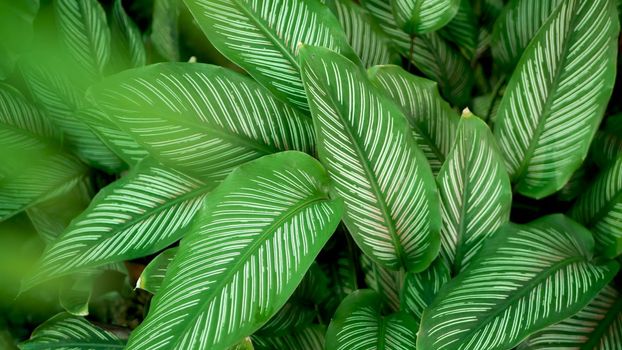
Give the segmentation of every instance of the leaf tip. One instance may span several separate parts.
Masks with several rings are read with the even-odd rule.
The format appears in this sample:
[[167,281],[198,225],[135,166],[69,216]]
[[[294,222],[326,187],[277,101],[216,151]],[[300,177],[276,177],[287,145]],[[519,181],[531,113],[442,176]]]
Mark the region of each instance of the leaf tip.
[[462,113],[462,117],[465,118],[473,117],[473,114],[468,107],[467,107],[463,109]]

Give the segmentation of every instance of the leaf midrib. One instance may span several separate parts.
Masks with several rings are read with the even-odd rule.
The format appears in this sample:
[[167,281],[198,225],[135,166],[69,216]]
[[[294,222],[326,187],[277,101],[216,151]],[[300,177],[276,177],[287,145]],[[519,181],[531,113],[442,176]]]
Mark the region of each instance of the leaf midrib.
[[[547,268],[541,271],[538,276],[530,281],[521,288],[511,293],[509,298],[489,312],[487,316],[483,319],[478,321],[477,325],[472,328],[459,339],[463,343],[465,343],[472,338],[481,329],[487,326],[490,321],[507,310],[508,306],[512,305],[517,300],[525,296],[536,286],[551,276],[553,272],[561,269],[561,268],[576,262],[584,262],[587,260],[582,256],[574,256],[559,261]],[[505,342],[509,339],[508,337]]]
[[[275,230],[279,227],[286,221],[307,207],[319,202],[330,201],[320,193],[315,193],[314,196],[302,201],[279,216],[274,222],[264,229],[252,243],[246,247],[245,251],[237,257],[234,263],[223,276],[220,277],[220,281],[210,288],[208,296],[192,309],[199,311],[192,314],[190,320],[186,320],[186,324],[182,328],[178,330],[177,334],[185,334],[189,327],[193,326],[193,322],[198,316],[205,308],[217,295],[222,288],[229,283],[231,279],[247,261],[250,255],[254,254],[261,245],[264,244],[268,237],[273,235]],[[223,338],[228,334],[223,334]]]
[[467,200],[470,187],[470,179],[471,158],[467,156],[469,152],[466,151],[466,138],[464,126],[464,122],[460,141],[462,146],[462,149],[466,157],[465,164],[462,172],[460,173],[464,175],[464,189],[461,194],[462,198],[462,205],[460,209],[459,225],[458,230],[458,241],[456,245],[456,250],[453,265],[454,272],[463,270],[461,264],[464,253],[462,247],[466,244],[465,239],[466,232],[465,227],[466,213],[467,215]]
[[605,333],[616,319],[620,316],[620,312],[622,312],[622,296],[618,295],[618,297],[614,303],[609,309],[606,314],[604,318],[599,321],[597,327],[593,331],[588,337],[588,341],[582,346],[581,346],[580,350],[591,350],[596,349],[596,346],[601,340],[604,337]]

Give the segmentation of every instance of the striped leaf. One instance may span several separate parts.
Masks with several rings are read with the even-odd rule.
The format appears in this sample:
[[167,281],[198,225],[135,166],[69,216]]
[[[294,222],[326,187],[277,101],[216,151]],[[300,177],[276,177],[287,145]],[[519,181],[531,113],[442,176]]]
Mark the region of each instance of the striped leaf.
[[474,261],[461,273],[443,287],[432,304],[424,311],[417,346],[418,350],[482,349],[497,350],[512,348],[529,335],[575,314],[588,304],[611,280],[620,268],[617,262],[599,264],[593,261],[594,241],[589,231],[561,214],[544,217],[525,225],[506,224],[489,240],[480,253],[480,257]]
[[397,271],[386,269],[374,262],[366,256],[362,254],[361,259],[361,268],[364,273],[364,280],[367,287],[375,291],[380,295],[381,295],[384,302],[392,311],[400,311],[400,294],[403,287],[405,277],[405,273],[403,270]]
[[420,271],[426,268],[438,253],[440,220],[438,199],[432,173],[423,154],[417,147],[405,118],[400,109],[374,87],[361,69],[341,55],[324,48],[305,46],[300,51],[303,81],[308,95],[317,136],[319,158],[325,165],[331,177],[336,194],[343,198],[346,206],[344,221],[353,237],[365,254],[386,268],[397,270],[402,267],[408,270]]
[[123,349],[125,345],[124,341],[118,338],[115,334],[97,327],[82,317],[77,317],[66,313],[62,313],[53,317],[35,329],[30,339],[19,344],[20,350],[64,350],[87,349]]
[[179,35],[179,30],[178,25],[180,10],[180,0],[153,0],[153,19],[151,27],[151,33],[150,38],[153,46],[157,53],[167,60],[175,62],[180,60]]
[[309,110],[300,75],[300,66],[297,60],[298,48],[299,43],[326,47],[346,55],[354,61],[358,60],[340,26],[338,21],[328,8],[319,1],[313,0],[269,0],[261,1],[239,0],[184,0],[187,6],[210,41],[222,54],[245,70],[254,78],[279,98],[304,111]]
[[427,33],[435,31],[447,25],[454,17],[458,11],[461,0],[390,0],[395,18],[400,27],[407,33],[413,36]]
[[401,108],[409,123],[418,146],[424,153],[431,167],[434,174],[438,173],[454,141],[456,130],[460,117],[440,96],[435,82],[415,76],[396,66],[381,66],[370,69],[368,73],[372,82],[385,91]]
[[622,344],[622,297],[616,289],[610,286],[606,286],[585,308],[575,315],[561,322],[546,328],[532,335],[517,348],[520,350],[605,350],[612,350],[619,349]]
[[583,224],[592,232],[596,241],[598,250],[608,257],[615,257],[622,254],[622,156],[620,156],[611,166],[601,172],[590,186],[584,190],[571,209],[569,213],[574,219]]
[[375,22],[371,16],[365,9],[351,0],[334,0],[335,13],[347,37],[349,43],[360,58],[365,67],[370,67],[381,64],[397,63],[397,58],[394,52],[390,39]]
[[341,303],[329,325],[326,335],[326,349],[343,350],[382,349],[391,350],[414,349],[416,337],[417,323],[411,316],[405,313],[396,313],[386,316],[382,314],[382,301],[380,295],[370,290],[358,290],[351,294]]
[[595,136],[590,149],[590,156],[599,167],[604,168],[608,166],[615,161],[618,157],[622,155],[622,113],[610,116],[606,119],[604,128],[598,131]]
[[456,14],[453,18],[439,33],[443,38],[456,44],[468,58],[473,58],[477,50],[479,33],[478,18],[475,14],[470,0],[460,0],[459,8]]
[[83,0],[79,1],[71,0],[55,0],[54,6],[56,14],[56,18],[60,33],[60,39],[67,51],[81,69],[87,74],[92,77],[98,77],[104,74],[110,55],[110,30],[108,27],[106,17],[104,10],[96,0]]
[[429,78],[437,82],[444,96],[453,104],[463,106],[468,102],[473,82],[473,74],[468,60],[451,46],[437,33],[431,33],[417,36],[413,39],[396,25],[389,1],[383,0],[363,0],[362,4],[373,16],[384,31],[391,39],[399,52],[410,61]]
[[118,71],[129,68],[144,66],[146,63],[146,54],[145,49],[140,31],[136,25],[126,13],[122,4],[122,0],[115,0],[112,11],[110,23],[111,37],[111,50],[110,63],[112,71]]
[[0,84],[0,222],[34,205],[58,194],[62,194],[84,179],[87,170],[75,157],[65,152],[56,140],[60,135],[57,129],[49,122],[44,113],[28,101],[19,91],[5,84]]
[[492,52],[495,62],[503,69],[507,71],[512,71],[530,42],[535,36],[538,31],[545,23],[549,17],[561,3],[568,0],[540,0],[536,2],[529,0],[511,0],[504,8],[495,22],[492,33]]
[[408,273],[405,277],[404,284],[401,293],[400,302],[403,310],[407,312],[415,318],[418,323],[421,319],[424,311],[432,302],[441,289],[451,278],[450,271],[442,259],[438,259],[426,270],[419,273]]
[[108,115],[111,121],[132,138],[162,164],[217,181],[222,180],[235,166],[267,154],[292,149],[311,153],[313,149],[313,138],[311,120],[273,97],[264,89],[250,79],[239,74],[216,66],[194,63],[163,63],[122,72],[91,88],[90,96]]
[[256,331],[286,303],[321,249],[338,225],[343,208],[340,202],[327,197],[328,177],[318,161],[300,152],[286,152],[268,156],[240,166],[211,194],[191,233],[182,240],[178,253],[170,266],[161,290],[154,298],[147,318],[131,335],[127,350],[146,349],[224,349]]
[[564,185],[586,156],[590,142],[601,120],[611,94],[615,78],[618,25],[613,0],[566,0],[559,4],[528,46],[510,80],[496,115],[495,133],[505,157],[508,170],[517,191],[526,196],[538,199],[554,193]]
[[155,295],[159,291],[164,280],[165,275],[168,268],[178,251],[178,247],[174,247],[166,250],[154,258],[144,269],[136,283],[136,287],[147,291]]
[[324,337],[326,330],[324,326],[316,325],[312,325],[301,330],[284,335],[271,337],[259,335],[252,335],[254,350],[325,350],[325,337]]
[[98,193],[84,212],[76,218],[60,237],[45,251],[34,275],[24,281],[22,289],[27,289],[38,283],[90,267],[101,266],[111,262],[122,261],[140,257],[155,253],[181,238],[206,195],[215,187],[215,183],[202,181],[149,160],[145,160],[125,177],[109,185]]
[[486,123],[466,109],[460,121],[453,148],[438,175],[437,180],[441,202],[442,215],[441,238],[441,255],[455,275],[466,268],[478,253],[486,239],[493,235],[498,228],[509,220],[512,197],[510,181],[503,164],[503,160],[494,138]]

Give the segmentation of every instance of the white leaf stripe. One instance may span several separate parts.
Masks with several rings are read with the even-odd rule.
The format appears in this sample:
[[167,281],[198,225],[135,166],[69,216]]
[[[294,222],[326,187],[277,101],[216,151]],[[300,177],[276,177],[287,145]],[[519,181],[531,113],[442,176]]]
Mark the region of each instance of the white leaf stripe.
[[348,39],[349,43],[360,58],[363,63],[366,67],[371,67],[380,64],[386,64],[395,62],[395,58],[393,54],[393,49],[389,39],[380,28],[376,24],[368,13],[362,8],[351,0],[336,0],[335,5],[337,17]]
[[57,19],[60,29],[62,41],[77,64],[93,77],[99,76],[103,73],[110,56],[110,31],[108,27],[104,10],[96,0],[55,0],[55,7]]
[[58,350],[87,349],[123,349],[125,345],[116,335],[95,326],[82,317],[75,317],[64,312],[53,317],[35,329],[30,339],[19,344],[20,350],[49,350],[53,349]]
[[460,4],[460,0],[389,0],[393,6],[393,12],[397,21],[403,28],[406,32],[412,35],[417,34],[423,34],[434,31],[444,26],[451,21],[457,12]]
[[435,82],[415,76],[396,66],[380,66],[372,68],[368,71],[371,81],[383,89],[401,108],[410,124],[417,144],[426,156],[434,174],[437,174],[452,146],[459,118],[458,114],[440,96]]
[[329,9],[318,1],[310,0],[267,0],[263,1],[251,0],[185,0],[186,4],[213,45],[225,56],[240,66],[279,98],[304,111],[308,110],[306,98],[302,84],[297,59],[297,44],[302,43],[326,47],[349,56],[354,60],[358,60],[348,45],[345,35],[339,28],[339,23]]
[[523,52],[538,31],[558,6],[562,2],[567,0],[541,0],[537,2],[529,0],[515,0],[508,3],[503,10],[495,22],[492,33],[492,53],[496,63],[505,69],[511,71],[517,63]]
[[533,332],[558,322],[580,311],[617,273],[620,265],[614,261],[599,265],[591,263],[594,243],[590,233],[575,222],[558,214],[544,217],[526,225],[507,224],[489,240],[482,250],[479,258],[441,290],[434,301],[424,313],[417,348],[421,350],[473,350],[478,349],[498,350],[511,348]]
[[568,0],[562,2],[542,27],[526,50],[512,76],[498,110],[495,133],[505,157],[507,167],[519,193],[536,198],[540,198],[559,190],[578,167],[587,153],[589,144],[601,119],[613,86],[617,37],[619,27],[612,0]]
[[66,230],[44,253],[35,274],[23,282],[22,290],[28,289],[37,283],[89,267],[100,266],[110,262],[126,260],[152,254],[166,247],[181,237],[209,191],[216,186],[212,183],[206,183],[176,171],[146,160],[124,178],[104,188],[93,200],[88,208],[70,224]]
[[531,336],[517,348],[520,350],[617,350],[622,340],[622,298],[617,290],[611,286],[606,286],[585,308],[575,315],[557,324],[551,326]]
[[113,76],[90,90],[90,96],[110,116],[110,120],[127,133],[154,157],[164,164],[204,177],[220,180],[230,172],[233,167],[266,154],[292,149],[312,153],[313,149],[313,132],[310,119],[273,97],[263,88],[248,78],[219,67],[195,63],[166,63],[130,70]]
[[615,162],[601,172],[591,185],[583,192],[569,212],[571,216],[588,227],[592,232],[598,245],[597,248],[608,257],[615,257],[622,254],[622,155]]
[[61,135],[57,128],[53,125],[42,111],[28,101],[18,90],[7,84],[0,83],[0,123],[5,127],[13,127],[32,134],[32,136],[52,143],[59,139]]
[[391,350],[414,349],[416,336],[415,332],[417,325],[413,318],[404,313],[396,313],[386,316],[381,315],[382,302],[379,294],[370,290],[357,290],[344,299],[332,319],[326,334],[326,349],[345,350],[382,349]]
[[441,254],[455,274],[465,269],[481,248],[486,239],[495,233],[498,228],[509,220],[512,198],[510,181],[503,164],[503,159],[492,135],[485,122],[467,111],[460,120],[454,146],[438,175],[437,180],[441,202],[442,215],[441,238]]
[[148,317],[131,336],[128,349],[223,349],[255,331],[272,316],[288,299],[339,222],[342,208],[338,202],[329,200],[324,192],[327,186],[328,178],[318,162],[306,155],[298,152],[286,152],[265,157],[238,167],[213,194],[197,220],[194,230],[183,239],[178,253],[168,270],[162,289],[155,297]]
[[393,103],[378,92],[359,68],[342,56],[323,48],[305,46],[301,49],[302,73],[311,108],[318,139],[318,152],[330,175],[337,194],[344,199],[347,208],[344,220],[357,243],[367,255],[387,268],[397,269],[402,266],[408,269],[420,270],[426,268],[438,251],[439,205],[431,171],[423,155],[412,139],[404,116]]

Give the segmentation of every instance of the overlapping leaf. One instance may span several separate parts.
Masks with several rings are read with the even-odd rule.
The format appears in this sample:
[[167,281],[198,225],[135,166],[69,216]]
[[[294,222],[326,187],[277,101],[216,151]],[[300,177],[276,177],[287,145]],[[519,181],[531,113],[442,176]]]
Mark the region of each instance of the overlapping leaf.
[[441,28],[451,21],[458,11],[461,0],[390,0],[393,9],[393,13],[400,27],[407,33],[413,36],[419,34],[423,34],[435,31]]
[[400,295],[400,302],[402,309],[410,314],[419,322],[421,319],[424,311],[432,302],[441,289],[451,278],[450,272],[442,259],[437,259],[429,268],[422,272],[418,273],[408,273],[405,277]]
[[168,268],[178,251],[177,247],[170,248],[161,253],[152,260],[149,263],[144,269],[136,283],[136,287],[147,291],[153,294],[157,294],[164,280],[165,275]]
[[215,187],[216,183],[203,181],[163,166],[147,159],[125,177],[111,184],[98,193],[89,206],[66,230],[44,253],[35,274],[23,282],[22,289],[28,289],[37,283],[89,267],[101,266],[107,263],[126,260],[152,254],[166,247],[180,238],[201,205],[207,193]]
[[300,68],[297,59],[297,47],[299,43],[326,47],[346,55],[354,61],[358,61],[335,17],[326,6],[315,0],[272,0],[262,1],[240,0],[184,0],[187,6],[212,44],[225,56],[244,69],[260,83],[267,88],[277,97],[304,111],[309,110],[300,75]]
[[326,349],[343,350],[381,349],[391,350],[414,349],[416,336],[417,322],[409,315],[402,312],[384,316],[382,312],[382,300],[376,292],[369,290],[359,290],[346,297],[337,310],[328,328],[326,335]]
[[247,77],[220,67],[196,63],[163,63],[126,71],[108,78],[91,89],[90,96],[108,115],[111,121],[132,138],[155,159],[168,166],[181,169],[204,178],[222,180],[235,166],[267,154],[287,150],[298,150],[311,153],[314,147],[311,120],[273,97],[267,91]]
[[600,264],[593,260],[594,241],[589,231],[568,218],[558,214],[544,217],[525,225],[505,224],[486,244],[480,253],[480,257],[474,261],[460,274],[443,287],[432,304],[424,312],[417,345],[417,350],[448,350],[453,349],[468,350],[477,349],[498,350],[512,348],[533,332],[556,323],[579,312],[608,284],[618,271],[619,263],[611,261]]
[[622,113],[614,115],[608,117],[605,122],[605,127],[597,132],[592,143],[590,150],[590,156],[600,168],[605,168],[615,161],[618,157],[622,155]]
[[400,295],[404,284],[405,274],[404,270],[395,271],[384,268],[370,259],[366,255],[361,255],[361,268],[364,274],[364,280],[367,286],[378,293],[382,298],[387,306],[393,311],[400,311]]
[[255,335],[252,337],[254,350],[325,350],[325,334],[326,330],[324,326],[316,325],[312,325],[301,330],[293,332],[289,334],[278,336],[267,336]]
[[424,270],[438,253],[440,220],[438,199],[431,171],[423,155],[412,138],[405,118],[400,109],[375,88],[361,69],[341,55],[324,48],[304,46],[300,51],[303,81],[308,95],[317,135],[318,154],[331,176],[336,194],[345,199],[346,211],[344,220],[350,232],[357,243],[367,255],[385,267],[391,269]]
[[401,107],[404,114],[409,122],[418,146],[424,153],[431,167],[434,174],[438,173],[454,141],[455,133],[459,119],[458,115],[439,95],[436,83],[413,75],[397,66],[379,66],[369,70],[370,80],[389,94],[396,103]]
[[608,257],[615,257],[622,254],[622,156],[620,156],[611,166],[603,170],[589,187],[580,196],[571,210],[570,215],[590,229],[593,234],[596,241],[598,250]]
[[561,188],[579,166],[586,155],[592,138],[601,119],[612,91],[614,80],[619,26],[612,0],[568,0],[560,3],[538,32],[527,48],[514,72],[503,97],[496,117],[495,132],[506,161],[506,165],[518,192],[537,199],[551,194]]
[[478,45],[478,37],[480,33],[478,26],[478,18],[475,14],[470,0],[460,0],[459,8],[452,20],[439,32],[443,38],[456,44],[468,58],[473,58],[476,52]]
[[193,231],[183,239],[178,253],[170,266],[161,290],[154,298],[147,319],[132,333],[127,349],[224,349],[254,332],[284,305],[325,243],[338,225],[343,208],[340,202],[327,198],[328,176],[319,163],[309,156],[299,152],[285,152],[264,157],[238,167],[210,196],[209,201],[197,219]]
[[153,12],[152,31],[150,37],[153,46],[162,57],[169,61],[180,61],[179,42],[179,30],[178,25],[181,0],[153,0]]
[[110,62],[113,72],[127,68],[144,66],[146,62],[146,54],[140,31],[130,17],[126,13],[122,4],[122,0],[115,0],[112,11],[110,27],[111,33],[111,53]]
[[21,350],[38,350],[42,349],[51,350],[96,349],[123,349],[125,346],[125,342],[112,333],[101,329],[95,326],[82,317],[76,317],[66,313],[62,313],[53,317],[38,327],[33,333],[29,340],[18,345]]
[[622,337],[622,298],[617,290],[611,286],[606,286],[585,308],[575,315],[561,322],[546,328],[532,335],[517,348],[521,350],[559,350],[578,349],[613,350],[619,348]]
[[493,136],[485,123],[466,109],[460,121],[453,148],[438,175],[437,180],[441,202],[442,214],[441,239],[441,255],[453,272],[458,273],[468,266],[482,246],[486,239],[495,233],[498,228],[509,220],[512,196],[509,177],[503,164],[503,160]]

